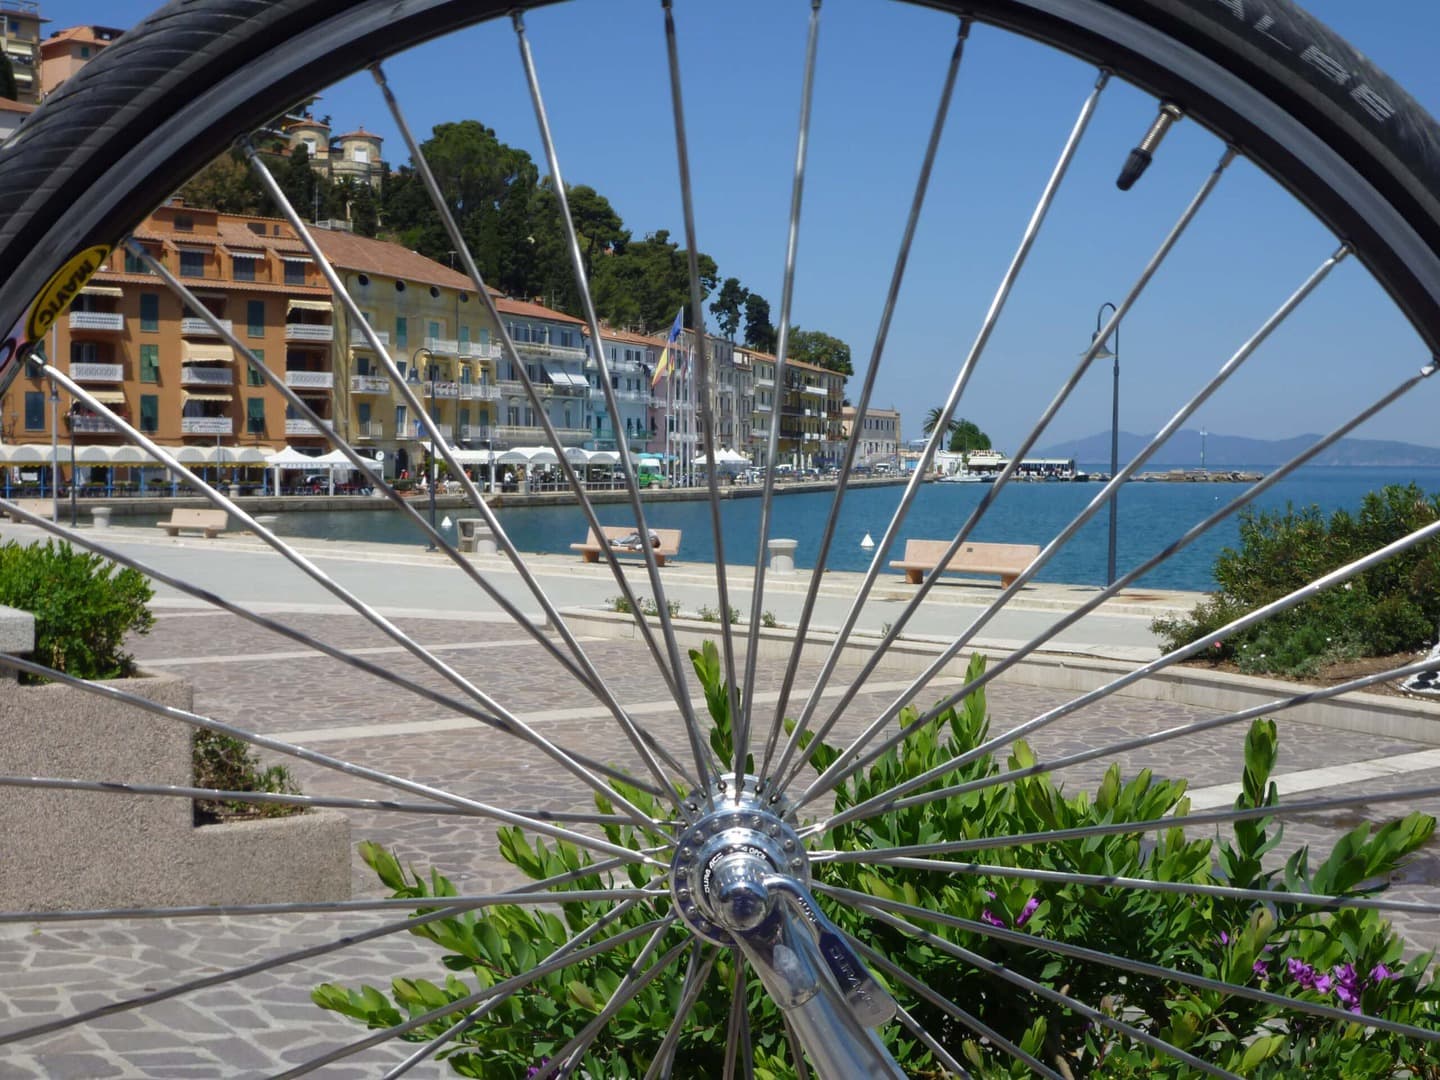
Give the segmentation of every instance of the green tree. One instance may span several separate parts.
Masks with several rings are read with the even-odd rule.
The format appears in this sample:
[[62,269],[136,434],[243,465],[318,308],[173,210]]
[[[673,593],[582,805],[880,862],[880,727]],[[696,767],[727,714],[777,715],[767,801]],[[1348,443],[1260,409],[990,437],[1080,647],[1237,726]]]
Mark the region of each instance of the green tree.
[[18,88],[11,62],[4,52],[0,50],[0,99],[18,100]]
[[948,449],[952,452],[965,452],[991,449],[992,445],[990,438],[972,421],[962,418],[951,423],[950,436]]
[[716,316],[720,331],[727,340],[733,342],[740,324],[743,310],[750,294],[741,284],[738,278],[730,277],[723,282],[716,300],[710,306],[710,312]]
[[792,326],[787,350],[789,358],[818,366],[847,376],[854,375],[850,347],[843,341],[821,331],[808,331]]
[[213,209],[224,212],[242,214],[258,214],[269,211],[270,203],[253,171],[237,151],[229,151],[212,161],[180,188],[179,194],[188,205]]
[[777,346],[778,334],[770,319],[770,307],[768,301],[753,291],[748,293],[744,302],[745,324],[744,342],[747,346],[769,353],[774,353]]
[[[671,240],[668,231],[660,230],[638,241],[631,241],[596,266],[597,306],[600,315],[616,325],[632,325],[647,333],[661,332],[671,324],[678,308],[687,307],[690,297],[688,253]],[[718,284],[718,268],[713,258],[701,252],[698,257],[702,301]],[[695,313],[686,311],[686,325],[699,325]],[[600,301],[602,295],[610,305],[623,300],[623,307],[602,307]]]
[[[937,427],[941,426],[944,415],[943,409],[937,406],[932,408],[927,412],[925,421],[922,427],[923,434],[929,435],[934,432]],[[944,425],[945,431],[952,433],[955,429],[955,421],[950,421]]]
[[[294,148],[275,173],[275,178],[286,198],[302,217],[309,216],[314,220],[329,217],[329,199],[321,197],[329,193],[321,191],[321,180],[311,167],[308,149],[302,144]],[[270,208],[271,213],[277,213],[279,208]]]

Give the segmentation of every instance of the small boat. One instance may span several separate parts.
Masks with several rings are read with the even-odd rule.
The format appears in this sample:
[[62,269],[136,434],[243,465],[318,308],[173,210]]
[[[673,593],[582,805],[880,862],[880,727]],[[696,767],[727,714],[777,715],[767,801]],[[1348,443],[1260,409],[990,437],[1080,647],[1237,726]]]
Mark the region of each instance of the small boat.
[[992,481],[991,477],[982,474],[963,472],[959,472],[941,477],[939,482],[948,483],[988,483]]

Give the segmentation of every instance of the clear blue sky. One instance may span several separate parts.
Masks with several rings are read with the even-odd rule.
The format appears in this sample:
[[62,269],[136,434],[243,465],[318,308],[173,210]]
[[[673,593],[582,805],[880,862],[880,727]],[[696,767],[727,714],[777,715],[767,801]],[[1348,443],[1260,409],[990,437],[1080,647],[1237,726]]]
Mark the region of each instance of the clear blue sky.
[[[918,435],[925,410],[943,401],[1093,77],[1085,65],[983,27],[972,35],[926,210],[879,377],[875,403],[902,409],[906,436]],[[858,370],[867,364],[908,201],[953,37],[954,21],[919,8],[887,12],[857,0],[829,0],[823,18],[815,117],[792,322],[840,336],[852,345]],[[1003,448],[1018,443],[1088,342],[1100,303],[1120,298],[1219,155],[1220,143],[1193,123],[1177,126],[1149,174],[1127,195],[1113,189],[1113,175],[1154,114],[1154,102],[1125,85],[1112,84],[959,412],[978,421]],[[700,245],[722,269],[769,298],[777,322],[807,4],[797,0],[732,0],[720,5],[677,0]],[[1243,160],[1122,328],[1121,428],[1153,432],[1336,245],[1331,235]],[[636,236],[661,228],[683,235],[658,3],[653,0],[558,5],[528,19],[567,182],[591,184],[610,198]],[[1191,424],[1221,433],[1281,437],[1328,428],[1427,359],[1420,343],[1354,261],[1342,267]],[[387,63],[414,129],[474,117],[543,160],[509,22],[478,29]],[[1440,6],[1428,0],[1310,0],[1309,9],[1373,58],[1431,111],[1440,110]],[[362,125],[386,136],[386,158],[396,164],[406,157],[371,80],[365,75],[330,88],[316,108],[343,131]],[[1110,366],[1094,367],[1041,443],[1109,430]],[[1431,418],[1439,383],[1422,389],[1360,434],[1436,445],[1440,437]],[[46,0],[51,30],[78,23],[132,24],[152,6],[142,0]]]

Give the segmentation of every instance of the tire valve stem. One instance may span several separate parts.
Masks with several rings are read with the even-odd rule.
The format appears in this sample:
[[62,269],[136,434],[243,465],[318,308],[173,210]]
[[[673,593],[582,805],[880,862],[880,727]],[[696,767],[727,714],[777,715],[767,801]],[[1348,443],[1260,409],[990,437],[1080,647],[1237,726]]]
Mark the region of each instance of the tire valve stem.
[[1115,183],[1120,190],[1128,191],[1144,173],[1151,163],[1155,151],[1173,124],[1184,117],[1182,110],[1174,104],[1164,103],[1160,108],[1159,113],[1138,146],[1131,151]]

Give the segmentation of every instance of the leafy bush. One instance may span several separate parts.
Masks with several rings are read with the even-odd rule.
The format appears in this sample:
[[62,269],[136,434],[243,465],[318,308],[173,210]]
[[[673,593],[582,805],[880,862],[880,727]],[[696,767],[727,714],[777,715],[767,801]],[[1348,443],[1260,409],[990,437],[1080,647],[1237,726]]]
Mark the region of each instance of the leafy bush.
[[[236,737],[204,729],[199,729],[194,732],[192,743],[193,774],[196,786],[226,791],[295,794],[299,790],[288,768],[279,764],[263,768],[251,745]],[[291,804],[204,800],[196,799],[194,803],[196,824],[207,824],[222,820],[250,817],[283,817],[303,812],[303,807]]]
[[[1334,570],[1435,521],[1440,515],[1440,496],[1427,497],[1417,485],[1392,485],[1366,496],[1357,515],[1337,510],[1327,522],[1317,507],[1279,512],[1241,512],[1239,548],[1224,548],[1215,561],[1214,575],[1220,588],[1185,617],[1156,619],[1152,625],[1167,651],[1184,646]],[[1333,661],[1418,650],[1432,641],[1440,618],[1440,541],[1425,542],[1248,629],[1229,636],[1205,652],[1214,661],[1233,660],[1244,671],[1304,676]]]
[[[73,549],[69,544],[48,540],[44,545],[9,542],[0,547],[0,603],[34,614],[37,662],[82,679],[105,679],[131,676],[136,670],[132,655],[123,650],[127,633],[148,633],[155,621],[147,606],[154,593],[145,577],[139,571],[120,567],[98,555]],[[28,677],[23,681],[45,681]]]
[[[972,857],[992,866],[1268,890],[1270,902],[1002,876],[977,863],[929,871],[826,861],[812,865],[816,882],[973,921],[973,929],[920,919],[931,940],[913,938],[843,906],[826,904],[839,927],[865,939],[921,980],[1066,1076],[1176,1077],[1191,1075],[1188,1066],[955,959],[941,945],[959,946],[1230,1070],[1256,1077],[1438,1075],[1440,1057],[1432,1046],[1368,1027],[1309,1017],[1281,1007],[1066,957],[1046,949],[1051,940],[1398,1021],[1433,1026],[1440,1000],[1426,957],[1405,961],[1402,942],[1374,909],[1322,913],[1282,899],[1287,891],[1372,896],[1434,830],[1434,820],[1418,813],[1377,829],[1360,824],[1316,865],[1303,847],[1278,866],[1268,856],[1284,831],[1271,817],[1234,824],[1227,837],[1192,838],[1178,828],[1006,847],[1005,836],[1115,822],[1148,822],[1188,812],[1184,781],[1155,779],[1147,769],[1127,781],[1113,765],[1093,793],[1067,794],[1044,774],[988,786],[831,829],[815,839],[816,848],[855,852],[946,839],[995,839],[994,847]],[[625,873],[586,876],[557,889],[557,913],[506,906],[433,922],[411,931],[443,947],[444,982],[397,978],[388,991],[323,984],[311,995],[317,1003],[374,1028],[448,1006],[527,969],[606,915],[615,919],[596,938],[614,938],[669,908],[665,898],[615,917],[612,904],[564,901],[564,890],[645,884],[647,873],[634,866]],[[444,1054],[459,1075],[518,1079],[553,1054],[597,1015],[641,953],[646,933],[611,950],[535,980],[496,1006]],[[985,694],[977,691],[836,789],[837,807],[854,805],[977,746],[988,733]],[[682,991],[677,970],[648,985],[602,1030],[575,1075],[641,1077],[659,1048]],[[674,1055],[676,1077],[713,1077],[723,1073],[731,955],[721,951]],[[1027,1069],[925,1002],[891,984],[902,1004],[981,1078],[1029,1076]],[[501,828],[499,854],[533,880],[582,869],[593,861],[576,847]],[[795,1076],[778,1011],[752,978],[748,1005],[758,1078]],[[436,870],[423,877],[374,844],[361,844],[362,855],[396,897],[413,898],[425,912],[456,890]],[[1277,800],[1270,778],[1279,751],[1275,724],[1262,719],[1248,733],[1239,807],[1264,807]],[[711,747],[728,759],[730,723],[714,645],[691,654],[715,724]],[[883,1036],[909,1075],[928,1078],[943,1074],[928,1050],[891,1023]],[[996,778],[1002,766],[985,755],[939,778],[926,788]],[[655,842],[628,825],[607,825],[607,839],[636,850]],[[428,1041],[466,1015],[462,1005],[405,1037]],[[615,788],[646,813],[664,819],[665,809],[645,793],[618,783]],[[1035,937],[1034,947],[1002,941],[982,931],[988,925]],[[1015,743],[1005,770],[1030,766],[1036,758],[1024,742]],[[822,743],[811,764],[822,770],[839,752]],[[672,929],[660,949],[685,939]],[[907,708],[897,721],[908,725],[917,714]],[[968,677],[984,670],[976,656]]]
[[[720,609],[703,604],[698,610],[696,616],[700,621],[715,622],[721,622],[721,614]],[[737,624],[741,618],[740,609],[731,606],[728,613],[728,623]]]

